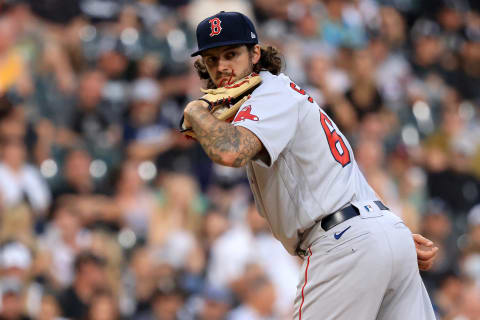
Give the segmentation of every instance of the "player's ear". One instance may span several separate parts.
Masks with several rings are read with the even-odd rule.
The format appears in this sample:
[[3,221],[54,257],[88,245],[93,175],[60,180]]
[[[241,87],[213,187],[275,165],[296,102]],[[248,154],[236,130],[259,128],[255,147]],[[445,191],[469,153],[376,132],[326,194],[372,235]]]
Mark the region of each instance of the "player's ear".
[[261,52],[260,45],[256,44],[255,44],[252,49],[251,51],[252,57],[252,63],[255,64],[259,62],[261,56]]

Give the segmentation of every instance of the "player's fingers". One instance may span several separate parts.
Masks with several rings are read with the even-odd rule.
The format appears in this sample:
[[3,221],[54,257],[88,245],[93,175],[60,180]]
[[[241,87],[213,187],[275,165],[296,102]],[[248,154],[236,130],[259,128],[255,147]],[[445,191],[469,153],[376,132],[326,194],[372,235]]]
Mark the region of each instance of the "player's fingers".
[[419,234],[413,234],[413,238],[416,244],[417,245],[421,245],[430,247],[433,246],[433,242],[430,240],[426,238]]
[[434,264],[435,259],[432,258],[432,259],[426,261],[422,261],[418,260],[418,265],[420,270],[425,271],[431,269]]
[[428,267],[429,266],[425,263],[421,263],[419,262],[418,264],[419,270],[426,271]]
[[424,261],[433,260],[435,257],[438,251],[438,247],[436,247],[430,250],[417,250],[417,259],[420,261]]
[[418,264],[419,268],[421,271],[425,271],[429,270],[433,266],[433,262],[419,262]]

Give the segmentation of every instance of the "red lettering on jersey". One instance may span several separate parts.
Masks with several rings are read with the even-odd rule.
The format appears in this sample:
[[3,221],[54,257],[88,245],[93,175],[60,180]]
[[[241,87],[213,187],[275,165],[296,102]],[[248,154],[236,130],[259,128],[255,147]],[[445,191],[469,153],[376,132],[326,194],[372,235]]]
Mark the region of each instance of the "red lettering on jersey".
[[221,25],[221,21],[218,17],[209,20],[209,21],[211,29],[210,37],[212,37],[216,35],[220,34],[220,33],[222,29]]
[[350,157],[349,151],[341,136],[337,132],[334,128],[332,123],[330,119],[324,114],[320,110],[320,120],[328,142],[330,150],[335,160],[339,163],[344,167],[351,162]]
[[[306,95],[306,93],[304,89],[301,89],[297,88],[296,84],[292,82],[291,81],[290,86],[291,88],[297,92],[303,95]],[[308,96],[307,95],[307,99],[310,103],[314,103],[314,101],[312,97]]]
[[246,120],[250,120],[257,121],[259,120],[258,116],[251,114],[251,105],[250,105],[243,107],[241,110],[234,119],[233,122],[236,122]]

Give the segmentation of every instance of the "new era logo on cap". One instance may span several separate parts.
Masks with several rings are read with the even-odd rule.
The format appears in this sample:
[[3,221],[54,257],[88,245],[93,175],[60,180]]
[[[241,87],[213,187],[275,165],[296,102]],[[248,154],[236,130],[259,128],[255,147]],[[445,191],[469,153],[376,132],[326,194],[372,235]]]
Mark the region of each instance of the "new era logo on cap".
[[255,28],[251,20],[246,16],[238,12],[229,12],[221,11],[215,15],[207,18],[198,24],[196,32],[198,46],[198,50],[191,55],[192,57],[200,54],[205,50],[222,46],[242,44],[258,44],[258,39]]

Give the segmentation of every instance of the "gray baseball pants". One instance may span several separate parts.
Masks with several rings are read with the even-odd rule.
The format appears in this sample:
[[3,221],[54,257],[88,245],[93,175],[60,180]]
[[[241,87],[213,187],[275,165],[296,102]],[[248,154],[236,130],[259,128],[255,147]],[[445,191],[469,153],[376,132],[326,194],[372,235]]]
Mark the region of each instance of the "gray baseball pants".
[[432,305],[419,273],[415,247],[410,230],[404,224],[401,219],[388,210],[381,210],[369,202],[353,203],[360,211],[360,215],[344,222],[325,232],[318,222],[302,242],[302,247],[307,253],[304,261],[296,294],[294,320],[372,320],[376,319],[387,320],[435,320]]

